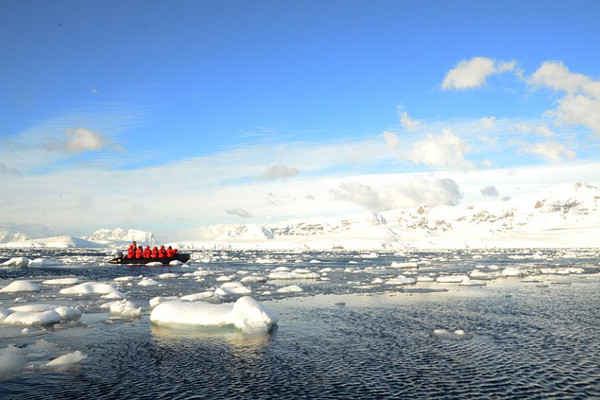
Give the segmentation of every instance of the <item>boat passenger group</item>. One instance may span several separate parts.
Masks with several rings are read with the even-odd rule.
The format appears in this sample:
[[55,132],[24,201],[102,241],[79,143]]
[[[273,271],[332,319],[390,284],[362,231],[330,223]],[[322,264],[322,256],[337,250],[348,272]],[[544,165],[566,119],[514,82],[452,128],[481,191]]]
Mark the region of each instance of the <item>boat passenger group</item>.
[[155,246],[151,250],[149,246],[144,247],[142,246],[137,246],[137,244],[134,240],[133,243],[129,246],[126,258],[158,258],[173,257],[178,254],[178,249],[173,249],[170,245],[166,250],[162,244],[159,248]]

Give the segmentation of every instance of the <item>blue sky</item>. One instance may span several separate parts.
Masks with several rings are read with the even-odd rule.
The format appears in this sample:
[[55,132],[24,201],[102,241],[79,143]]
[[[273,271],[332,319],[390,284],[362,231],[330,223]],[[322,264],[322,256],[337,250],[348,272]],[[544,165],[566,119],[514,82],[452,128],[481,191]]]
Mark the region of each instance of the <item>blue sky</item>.
[[[221,223],[266,223],[368,209],[382,210],[425,202],[433,206],[495,199],[482,189],[493,186],[502,198],[568,180],[599,182],[600,100],[600,4],[596,1],[448,1],[178,1],[170,3],[148,1],[56,2],[0,0],[0,174],[8,188],[0,197],[0,227],[56,233],[88,233],[98,228],[127,227],[168,232]],[[514,178],[493,180],[505,173]],[[394,193],[395,201],[381,201]]]

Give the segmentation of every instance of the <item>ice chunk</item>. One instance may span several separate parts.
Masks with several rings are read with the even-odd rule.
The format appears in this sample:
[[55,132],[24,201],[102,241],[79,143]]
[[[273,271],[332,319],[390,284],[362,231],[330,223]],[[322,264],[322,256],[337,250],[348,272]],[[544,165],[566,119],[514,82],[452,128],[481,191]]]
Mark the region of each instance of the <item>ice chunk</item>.
[[125,318],[132,318],[141,316],[142,312],[142,308],[136,308],[134,303],[130,301],[126,300],[117,301],[106,303],[101,306],[102,309],[109,309],[109,313],[112,315],[116,315]]
[[106,283],[90,282],[85,282],[68,288],[64,288],[59,291],[59,293],[64,294],[100,294],[104,295],[109,294],[116,294],[122,296],[124,295],[121,293],[111,285]]
[[450,340],[464,340],[471,339],[473,336],[467,333],[463,330],[456,330],[452,332],[442,329],[435,329],[431,334],[434,338]]
[[296,285],[290,285],[288,286],[282,287],[277,290],[278,293],[294,293],[303,292],[303,290],[300,286]]
[[160,285],[159,282],[155,281],[154,279],[148,278],[144,278],[139,282],[137,284],[138,286],[147,287]]
[[86,355],[80,351],[74,351],[74,352],[63,355],[54,359],[50,361],[45,365],[48,367],[65,367],[74,364],[76,364],[87,358],[87,355]]
[[11,258],[10,260],[3,262],[5,263],[0,264],[1,266],[12,267],[27,267],[29,264],[31,260],[29,258],[25,257],[14,257],[16,258]]
[[391,268],[398,269],[413,269],[418,268],[418,263],[416,262],[395,262],[395,261],[391,263]]
[[12,313],[5,318],[2,323],[8,325],[16,325],[37,326],[52,325],[60,322],[61,318],[60,314],[52,309],[48,311],[44,311],[38,312],[34,311],[30,312],[26,311],[17,311]]
[[27,360],[24,353],[23,349],[15,347],[14,345],[10,345],[5,348],[0,349],[0,377],[5,377],[9,375],[13,375],[19,373],[24,369],[27,364]]
[[151,263],[146,263],[145,266],[150,267],[159,267],[163,266],[163,263],[159,262],[149,262]]
[[82,314],[82,313],[78,308],[67,306],[60,306],[55,309],[56,312],[60,315],[61,319],[61,321],[75,321],[79,320]]
[[215,290],[215,295],[219,296],[246,295],[251,293],[252,291],[240,282],[226,282],[219,288]]
[[268,332],[277,324],[277,317],[252,298],[246,296],[237,300],[235,304],[213,304],[201,302],[194,302],[174,301],[161,303],[153,310],[150,316],[151,322],[158,325],[168,325],[216,326],[222,326],[233,325],[245,333],[256,334],[263,334]]
[[277,322],[278,320],[277,316],[268,310],[254,299],[250,297],[246,296],[239,299],[234,305],[231,314],[231,318],[234,325],[244,333],[253,334],[263,334],[268,333]]
[[468,276],[464,275],[452,275],[448,276],[441,276],[436,279],[436,282],[441,283],[460,283],[464,281],[469,279]]
[[508,267],[501,271],[501,276],[508,277],[520,277],[526,275],[526,273],[518,268],[514,267]]
[[30,281],[24,280],[19,281],[15,281],[11,283],[5,287],[0,290],[0,292],[6,293],[23,292],[35,292],[40,291],[40,286]]
[[80,282],[80,278],[58,278],[56,279],[52,279],[43,281],[42,284],[47,285],[72,285],[76,284]]
[[37,258],[35,259],[30,261],[29,264],[30,267],[41,267],[52,266],[63,265],[62,262],[45,258]]
[[403,275],[399,275],[398,277],[391,279],[387,280],[384,284],[391,285],[404,285],[415,284],[417,281],[417,279],[412,277],[407,277]]

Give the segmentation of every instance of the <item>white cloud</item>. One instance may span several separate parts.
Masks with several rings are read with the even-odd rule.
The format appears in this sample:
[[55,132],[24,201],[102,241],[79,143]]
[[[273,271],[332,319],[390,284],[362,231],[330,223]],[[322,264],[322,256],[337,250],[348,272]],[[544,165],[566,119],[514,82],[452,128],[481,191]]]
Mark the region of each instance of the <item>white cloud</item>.
[[452,179],[425,179],[421,180],[411,180],[378,188],[356,181],[340,184],[338,188],[332,190],[334,197],[339,200],[352,202],[372,211],[382,211],[399,208],[414,207],[424,203],[429,206],[446,205],[455,205],[459,203],[461,195],[458,185]]
[[542,143],[528,143],[520,145],[520,150],[526,153],[532,153],[549,162],[556,163],[560,163],[566,160],[574,160],[576,154],[574,151],[570,150],[563,144],[556,142],[546,142]]
[[488,186],[483,189],[480,190],[481,194],[488,196],[494,197],[498,197],[499,195],[498,191],[497,190],[494,186]]
[[425,140],[413,143],[412,151],[406,156],[409,160],[417,164],[423,164],[437,168],[442,168],[446,167],[460,169],[471,168],[471,163],[465,160],[465,154],[470,150],[470,145],[457,136],[453,134],[450,129],[445,129],[442,135],[427,134]]
[[486,79],[492,75],[515,70],[516,62],[499,62],[490,58],[480,57],[476,57],[469,60],[462,60],[452,69],[447,73],[442,84],[442,89],[446,90],[451,89],[461,90],[481,87],[486,83]]
[[533,133],[537,136],[544,137],[550,137],[555,136],[555,133],[549,128],[545,125],[533,125],[521,124],[517,124],[515,128],[519,131],[525,133]]
[[485,129],[492,129],[494,126],[494,122],[496,118],[493,116],[491,117],[485,117],[481,118],[481,120]]
[[234,215],[239,216],[245,218],[250,218],[251,216],[251,214],[246,210],[242,208],[235,208],[233,209],[227,209],[225,210],[226,214],[230,215]]
[[386,131],[381,135],[383,135],[386,145],[387,148],[393,149],[398,147],[400,142],[398,137],[396,133],[390,131]]
[[298,175],[299,171],[297,168],[291,167],[286,166],[282,164],[278,164],[266,168],[262,176],[264,179],[268,180],[283,179],[293,177]]
[[[406,111],[403,111],[400,115],[400,121],[401,123],[407,130],[412,132],[416,130],[421,126],[421,122],[417,120],[411,118]],[[400,110],[403,107],[399,107]]]
[[570,72],[568,68],[561,62],[552,61],[548,61],[543,63],[537,71],[531,75],[528,82],[534,88],[549,88],[555,91],[564,92],[564,96],[558,100],[558,107],[546,113],[551,117],[557,118],[558,123],[573,125],[581,125],[586,127],[593,131],[596,136],[600,136],[600,80],[596,80],[584,75]]
[[101,133],[92,131],[86,128],[81,127],[72,129],[65,131],[66,140],[63,147],[64,151],[70,153],[79,153],[89,151],[99,151],[111,146],[112,141],[107,137]]

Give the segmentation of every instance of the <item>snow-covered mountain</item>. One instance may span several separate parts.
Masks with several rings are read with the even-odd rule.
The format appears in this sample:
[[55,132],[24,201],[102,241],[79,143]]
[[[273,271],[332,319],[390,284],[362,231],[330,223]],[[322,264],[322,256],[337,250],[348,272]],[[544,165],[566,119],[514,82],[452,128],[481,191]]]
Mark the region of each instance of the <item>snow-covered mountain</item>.
[[[282,223],[265,226],[254,224],[219,226],[205,231],[218,232],[212,237],[192,237],[188,240],[168,243],[184,249],[213,249],[330,250],[334,249],[357,250],[403,249],[412,248],[458,248],[591,247],[600,247],[600,187],[579,183],[558,187],[530,196],[473,204],[463,204],[455,206],[419,207],[378,212],[365,211],[356,215]],[[107,247],[124,248],[134,240],[143,245],[157,245],[153,233],[136,230],[119,229],[102,229],[83,239],[62,236],[63,242],[56,238],[30,239],[1,244],[0,247]]]
[[18,242],[30,239],[30,236],[24,233],[20,232],[10,232],[6,230],[2,230],[1,232],[0,230],[0,244],[12,242]]
[[9,248],[86,248],[106,248],[106,245],[96,242],[88,241],[84,239],[70,236],[54,236],[56,237],[51,237],[16,241],[3,244],[0,247]]
[[464,204],[456,206],[440,206],[431,208],[424,205],[414,208],[393,210],[382,212],[366,212],[348,217],[294,222],[269,226],[241,225],[230,229],[226,233],[208,241],[196,240],[174,243],[180,247],[207,248],[311,249],[344,249],[439,248],[524,247],[600,247],[600,187],[579,183],[557,187],[537,195],[477,204]]
[[96,231],[89,236],[83,238],[84,239],[113,246],[128,246],[132,241],[136,241],[140,245],[148,245],[153,246],[158,245],[153,233],[132,229],[127,230],[120,228],[115,229],[101,229]]

